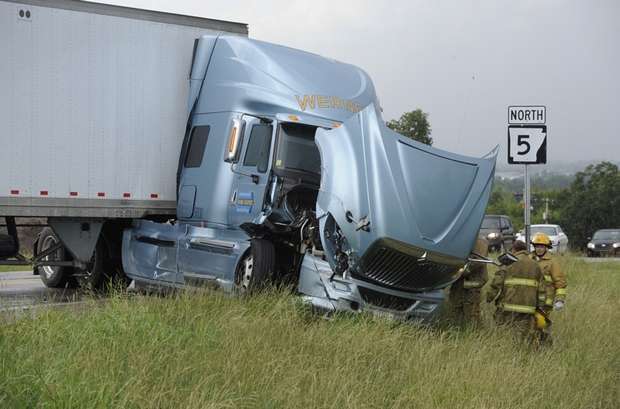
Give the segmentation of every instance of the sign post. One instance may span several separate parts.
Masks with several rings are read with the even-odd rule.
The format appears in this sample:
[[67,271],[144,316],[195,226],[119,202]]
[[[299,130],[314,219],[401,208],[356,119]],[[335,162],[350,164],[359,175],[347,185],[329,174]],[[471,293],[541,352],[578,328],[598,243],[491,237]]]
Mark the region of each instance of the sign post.
[[547,141],[546,106],[508,106],[508,164],[524,164],[524,225],[526,245],[529,249],[530,237],[530,228],[531,222],[530,218],[531,206],[530,177],[528,169],[528,165],[535,164],[546,164]]
[[525,168],[524,173],[524,221],[525,239],[527,248],[529,248],[530,238],[530,227],[531,223],[530,216],[531,207],[530,194],[530,179],[528,171],[528,164],[525,164],[524,167]]

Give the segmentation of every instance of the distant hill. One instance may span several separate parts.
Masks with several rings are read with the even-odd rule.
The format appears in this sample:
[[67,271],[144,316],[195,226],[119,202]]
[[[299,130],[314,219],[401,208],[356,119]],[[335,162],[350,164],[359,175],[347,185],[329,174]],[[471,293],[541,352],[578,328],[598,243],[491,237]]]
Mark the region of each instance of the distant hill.
[[[543,173],[559,175],[573,175],[578,172],[584,170],[588,165],[602,162],[603,160],[585,160],[583,161],[554,161],[545,165],[533,165],[529,167],[532,175],[535,175]],[[524,170],[523,165],[509,165],[502,161],[498,160],[496,171],[496,176],[499,176],[503,178],[522,178]],[[620,161],[608,161],[615,164],[620,167]]]
[[[568,188],[574,179],[574,174],[561,174],[545,171],[532,175],[530,182],[533,191],[537,191],[560,190]],[[516,176],[509,177],[496,175],[494,185],[494,190],[503,190],[514,193],[522,192],[524,187],[523,174]]]

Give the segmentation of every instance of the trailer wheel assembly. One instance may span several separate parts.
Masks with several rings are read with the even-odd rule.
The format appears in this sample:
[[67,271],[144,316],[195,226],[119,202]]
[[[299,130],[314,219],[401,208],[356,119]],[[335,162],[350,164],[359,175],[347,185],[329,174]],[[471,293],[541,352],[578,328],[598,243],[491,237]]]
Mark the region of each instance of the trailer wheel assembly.
[[253,239],[251,242],[251,248],[242,258],[237,268],[235,276],[235,286],[237,291],[242,294],[255,292],[265,287],[275,270],[275,251],[274,246],[270,241],[263,239]]
[[88,269],[80,271],[77,275],[78,282],[81,288],[92,291],[97,292],[106,290],[106,285],[110,285],[115,272],[109,262],[110,258],[108,247],[102,234],[98,240],[93,255],[89,264]]
[[[39,266],[38,271],[41,279],[45,286],[51,288],[64,288],[71,276],[71,267],[53,266]],[[51,228],[45,227],[41,232],[38,239],[37,254],[43,253],[42,252],[60,244],[60,241]],[[56,251],[51,254],[44,257],[43,261],[67,261],[66,251],[62,245]]]

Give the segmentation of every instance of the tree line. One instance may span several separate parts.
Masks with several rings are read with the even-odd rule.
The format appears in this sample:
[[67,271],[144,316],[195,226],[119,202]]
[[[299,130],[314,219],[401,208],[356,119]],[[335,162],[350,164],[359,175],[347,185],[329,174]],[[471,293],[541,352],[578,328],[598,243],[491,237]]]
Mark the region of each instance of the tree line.
[[[532,191],[531,210],[532,224],[544,223],[545,202],[549,200],[549,211],[547,215],[547,222],[554,224],[559,224],[568,235],[572,248],[583,249],[594,232],[599,229],[608,228],[620,228],[620,171],[617,165],[605,161],[597,164],[589,165],[582,171],[575,174],[572,181],[567,187],[559,189],[549,188],[539,188]],[[519,229],[523,228],[523,203],[519,196],[515,197],[515,192],[508,190],[501,179],[496,179],[487,210],[487,214],[505,214],[511,217],[515,226]]]

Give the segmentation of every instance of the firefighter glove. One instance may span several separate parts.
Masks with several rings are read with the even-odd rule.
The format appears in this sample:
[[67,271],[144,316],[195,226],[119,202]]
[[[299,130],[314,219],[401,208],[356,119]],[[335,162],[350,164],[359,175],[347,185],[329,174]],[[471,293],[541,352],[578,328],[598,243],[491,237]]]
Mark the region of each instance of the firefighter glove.
[[554,310],[559,311],[564,309],[565,303],[564,301],[559,300],[554,302],[553,307]]

